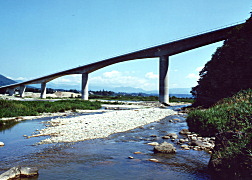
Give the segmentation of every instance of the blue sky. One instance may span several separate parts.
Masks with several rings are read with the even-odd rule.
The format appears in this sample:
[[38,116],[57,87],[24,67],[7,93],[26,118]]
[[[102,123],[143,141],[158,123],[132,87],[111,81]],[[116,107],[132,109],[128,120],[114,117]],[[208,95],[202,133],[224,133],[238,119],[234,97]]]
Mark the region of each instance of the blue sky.
[[[153,46],[169,42],[176,39],[218,28],[248,19],[252,10],[252,0],[149,0],[0,0],[0,35],[0,74],[14,79],[27,80],[98,61]],[[145,90],[158,90],[158,58],[135,60],[121,63],[106,67],[90,74],[89,79],[90,86],[111,87],[130,87],[141,88]],[[221,46],[222,42],[217,43],[179,54],[170,57],[169,76],[169,88],[189,88],[197,85],[198,72],[211,57],[217,47]],[[80,85],[80,75],[72,75],[56,79],[52,82],[56,84]]]

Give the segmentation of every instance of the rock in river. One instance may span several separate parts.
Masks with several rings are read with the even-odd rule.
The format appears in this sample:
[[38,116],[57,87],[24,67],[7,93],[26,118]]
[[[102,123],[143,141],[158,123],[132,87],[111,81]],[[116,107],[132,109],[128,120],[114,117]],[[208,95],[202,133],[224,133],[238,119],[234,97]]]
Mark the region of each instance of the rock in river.
[[166,142],[165,142],[161,143],[161,144],[154,147],[154,152],[157,153],[164,153],[168,154],[177,152],[176,151],[176,148],[171,144]]
[[0,146],[4,146],[5,144],[2,142],[0,142]]

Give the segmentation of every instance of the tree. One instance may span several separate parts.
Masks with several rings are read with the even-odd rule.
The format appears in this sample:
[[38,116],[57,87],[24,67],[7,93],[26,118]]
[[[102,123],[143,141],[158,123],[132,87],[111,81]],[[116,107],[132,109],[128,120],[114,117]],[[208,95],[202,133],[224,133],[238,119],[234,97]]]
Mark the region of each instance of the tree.
[[196,100],[194,104],[196,106],[203,106],[208,107],[212,105],[219,100],[223,98],[229,97],[241,90],[244,89],[252,88],[252,15],[246,22],[245,24],[241,25],[230,32],[230,38],[224,41],[223,46],[217,49],[215,53],[212,56],[211,60],[208,62],[200,73],[200,78],[196,87],[193,87],[191,92]]

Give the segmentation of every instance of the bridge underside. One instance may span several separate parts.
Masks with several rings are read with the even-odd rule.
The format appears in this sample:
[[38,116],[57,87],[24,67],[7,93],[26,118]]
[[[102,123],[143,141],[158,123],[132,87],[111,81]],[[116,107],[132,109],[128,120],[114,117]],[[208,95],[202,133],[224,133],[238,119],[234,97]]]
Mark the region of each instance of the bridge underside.
[[41,98],[46,98],[46,83],[52,80],[62,76],[76,74],[82,74],[82,83],[81,87],[82,99],[88,100],[88,74],[104,67],[117,63],[125,61],[138,59],[159,57],[159,100],[161,103],[168,104],[169,102],[168,76],[169,56],[173,55],[206,45],[227,39],[230,34],[229,32],[235,28],[242,25],[242,24],[237,25],[206,33],[194,36],[180,40],[161,45],[146,49],[127,54],[120,56],[97,62],[83,66],[52,74],[50,75],[27,81],[6,86],[0,87],[0,91],[8,91],[9,95],[13,95],[15,93],[15,89],[19,89],[19,93],[22,98],[24,96],[25,86],[31,84],[41,84]]

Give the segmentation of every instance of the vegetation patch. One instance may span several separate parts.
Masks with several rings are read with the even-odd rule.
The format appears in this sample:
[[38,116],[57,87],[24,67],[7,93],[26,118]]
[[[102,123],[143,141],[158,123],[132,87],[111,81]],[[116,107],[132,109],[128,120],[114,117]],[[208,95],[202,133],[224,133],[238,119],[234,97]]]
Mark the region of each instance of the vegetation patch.
[[252,89],[248,89],[239,92],[232,97],[221,100],[212,107],[208,109],[200,109],[190,112],[188,116],[187,121],[190,131],[196,132],[204,136],[217,136],[215,151],[210,162],[210,166],[232,174],[233,175],[240,175],[251,176],[252,152],[252,94]]
[[5,117],[27,116],[31,116],[38,115],[41,113],[47,113],[64,112],[68,110],[76,111],[76,109],[97,109],[101,108],[101,103],[99,102],[93,102],[81,100],[62,100],[53,102],[43,101],[16,101],[4,100],[0,100],[0,118]]

